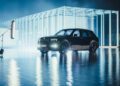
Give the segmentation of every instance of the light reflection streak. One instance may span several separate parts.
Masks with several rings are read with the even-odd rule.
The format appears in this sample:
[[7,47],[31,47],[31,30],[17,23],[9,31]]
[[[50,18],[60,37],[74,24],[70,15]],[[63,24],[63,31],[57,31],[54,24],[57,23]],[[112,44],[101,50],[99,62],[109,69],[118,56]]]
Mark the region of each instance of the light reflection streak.
[[105,53],[103,52],[105,52],[103,48],[100,48],[100,77],[101,81],[104,81],[104,77],[105,67]]
[[11,60],[9,66],[10,64],[9,71],[8,82],[8,86],[20,86],[20,80],[19,73],[19,69],[15,60]]
[[67,83],[66,81],[67,86],[72,86],[73,81],[72,70],[72,51],[68,51],[67,54],[67,68],[66,66],[67,70]]
[[42,86],[42,68],[41,59],[38,57],[37,56],[36,63],[36,85],[38,86]]
[[[109,84],[113,84],[113,80],[114,76],[115,76],[115,78],[117,82],[117,84],[116,82],[117,86],[119,86],[119,82],[120,76],[119,77],[120,70],[119,66],[120,64],[119,51],[119,49],[117,48],[110,48],[106,49],[108,50],[108,65],[106,69],[105,66],[106,65],[105,62],[105,48],[100,48],[100,56],[101,54],[100,59],[100,75],[101,81],[105,81],[105,75],[104,75],[106,70],[107,72],[108,70],[108,82]],[[114,62],[116,62],[114,66],[113,61],[115,58],[116,61]],[[113,65],[114,67],[115,65],[116,69],[115,72],[113,67]],[[114,53],[111,52],[114,52],[113,50],[115,50],[115,54],[116,55],[113,55]],[[115,75],[113,75],[113,70],[115,74]]]
[[89,51],[78,51],[79,55],[78,53],[79,56],[77,57],[81,58],[81,62],[83,63],[87,63],[87,62],[89,58]]
[[59,61],[56,55],[51,55],[53,56],[49,58],[49,65],[50,69],[49,67],[50,71],[50,75],[51,81],[51,86],[59,86],[59,69],[58,71],[59,67]]
[[[120,80],[120,74],[119,76],[120,72],[120,67],[119,69],[120,64],[119,51],[118,47],[116,50],[116,79],[119,80]],[[120,84],[118,81],[117,86]]]
[[88,51],[84,51],[80,54],[82,54],[81,58],[82,56],[82,61],[86,63],[87,63],[87,62],[89,58],[89,52]]
[[111,82],[112,80],[112,50],[110,49],[108,49],[108,57],[109,55],[108,60],[108,75],[109,83],[113,83]]

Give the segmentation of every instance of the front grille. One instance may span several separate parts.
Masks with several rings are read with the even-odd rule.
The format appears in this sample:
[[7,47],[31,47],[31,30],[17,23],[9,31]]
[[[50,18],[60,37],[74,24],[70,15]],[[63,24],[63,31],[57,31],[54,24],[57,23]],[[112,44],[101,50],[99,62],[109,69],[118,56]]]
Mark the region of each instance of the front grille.
[[54,41],[57,42],[57,39],[56,38],[52,38],[51,40],[50,38],[50,41]]

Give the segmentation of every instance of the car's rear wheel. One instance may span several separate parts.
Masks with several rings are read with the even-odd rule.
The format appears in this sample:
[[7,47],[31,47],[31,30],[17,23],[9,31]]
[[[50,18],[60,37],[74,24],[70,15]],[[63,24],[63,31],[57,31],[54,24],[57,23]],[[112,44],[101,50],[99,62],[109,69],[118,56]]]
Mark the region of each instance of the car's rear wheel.
[[63,41],[60,46],[60,53],[65,53],[70,47],[70,43],[67,41]]
[[89,51],[91,53],[95,53],[97,48],[98,48],[98,43],[96,41],[92,41],[90,44]]

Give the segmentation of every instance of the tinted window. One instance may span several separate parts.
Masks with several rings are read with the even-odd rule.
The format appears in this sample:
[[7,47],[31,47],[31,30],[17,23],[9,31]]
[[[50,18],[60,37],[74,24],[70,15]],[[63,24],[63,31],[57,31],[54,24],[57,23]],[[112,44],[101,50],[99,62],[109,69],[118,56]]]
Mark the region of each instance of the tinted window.
[[70,36],[73,31],[74,30],[66,30],[65,33],[66,36]]
[[66,31],[61,31],[56,34],[58,36],[64,36],[65,32]]
[[57,36],[70,36],[72,34],[73,30],[63,30],[55,34]]
[[77,31],[74,31],[73,36],[74,37],[80,37],[80,33],[79,30],[75,30]]
[[82,37],[88,37],[88,32],[86,31],[82,31]]

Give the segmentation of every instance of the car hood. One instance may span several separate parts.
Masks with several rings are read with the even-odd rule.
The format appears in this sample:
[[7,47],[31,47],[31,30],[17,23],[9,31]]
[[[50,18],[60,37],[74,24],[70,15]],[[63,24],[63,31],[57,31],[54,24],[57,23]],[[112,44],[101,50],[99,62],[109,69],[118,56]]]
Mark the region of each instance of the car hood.
[[53,39],[56,38],[54,39],[64,38],[64,36],[48,36],[44,37],[41,37],[41,39]]
[[47,43],[51,42],[58,41],[56,42],[64,40],[66,37],[62,36],[46,36],[48,37],[43,37],[39,40],[42,42],[49,42]]

